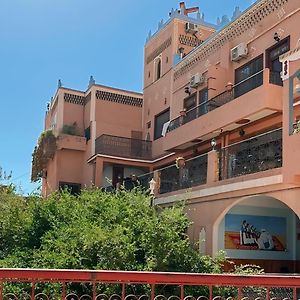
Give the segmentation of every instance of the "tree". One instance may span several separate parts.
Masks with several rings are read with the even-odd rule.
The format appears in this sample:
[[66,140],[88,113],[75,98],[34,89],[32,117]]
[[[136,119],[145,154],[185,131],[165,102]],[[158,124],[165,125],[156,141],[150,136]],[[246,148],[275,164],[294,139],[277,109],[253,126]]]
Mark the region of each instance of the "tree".
[[5,193],[12,193],[15,191],[15,187],[10,181],[12,178],[12,171],[8,172],[5,170],[0,166],[0,192]]
[[186,216],[182,205],[161,210],[150,206],[150,198],[141,191],[135,190],[131,192],[121,191],[114,194],[103,192],[98,189],[84,190],[78,197],[70,195],[67,191],[52,194],[47,200],[35,197],[6,196],[2,198],[0,209],[5,217],[0,222],[0,267],[21,267],[95,269],[172,271],[191,272],[208,272],[215,271],[220,272],[221,265],[201,255],[191,247],[186,231],[190,224]]
[[[222,255],[214,259],[207,256],[203,256],[192,247],[186,232],[190,224],[184,211],[183,204],[164,209],[150,206],[150,197],[137,188],[130,192],[122,190],[115,193],[109,193],[96,189],[83,190],[79,196],[73,196],[67,191],[53,193],[47,200],[37,196],[22,197],[14,194],[0,193],[0,210],[2,214],[0,221],[0,267],[18,268],[93,269],[101,270],[105,269],[118,270],[159,271],[221,273],[226,256]],[[8,284],[4,286],[5,292],[15,292],[19,294],[24,291],[30,292],[29,287]],[[52,295],[60,295],[59,286],[47,283],[40,291],[51,291]],[[187,287],[186,292],[192,294],[207,294],[208,290],[204,287]],[[86,293],[89,287],[83,284],[74,286],[68,292]],[[167,296],[179,292],[173,287],[167,286],[158,291]],[[217,288],[220,295],[235,295],[237,290],[229,288]],[[140,294],[149,292],[149,286],[130,286]],[[247,267],[236,269],[240,273],[256,273]],[[109,293],[120,292],[117,287],[105,291]]]

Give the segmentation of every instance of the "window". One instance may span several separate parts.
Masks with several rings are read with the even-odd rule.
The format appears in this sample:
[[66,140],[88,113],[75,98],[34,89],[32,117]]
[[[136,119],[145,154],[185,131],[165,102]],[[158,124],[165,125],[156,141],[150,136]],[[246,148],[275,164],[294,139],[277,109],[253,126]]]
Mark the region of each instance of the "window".
[[195,107],[197,102],[197,94],[195,93],[193,94],[188,97],[184,99],[184,107],[186,110],[187,111]]
[[208,88],[206,88],[199,91],[199,110],[198,115],[200,116],[206,114],[208,112],[207,108],[208,102],[207,104],[208,98]]
[[162,131],[164,124],[170,120],[170,112],[169,107],[168,109],[161,113],[155,116],[154,133],[154,140],[158,139],[158,138],[162,137]]
[[279,56],[290,50],[290,37],[288,37],[280,41],[273,46],[266,50],[266,67],[270,69],[270,75],[269,82],[273,84],[283,86],[283,82],[281,78],[282,64],[279,60]]
[[195,93],[191,95],[184,99],[184,108],[188,113],[182,118],[181,123],[183,124],[187,122],[189,122],[197,117],[196,113],[196,109],[193,109],[196,107],[197,103],[197,93]]
[[161,63],[161,59],[159,56],[157,59],[156,58],[154,63],[155,65],[155,80],[157,80],[161,78],[161,69],[162,65]]
[[254,89],[263,84],[263,55],[260,55],[260,56],[256,58],[239,68],[235,70],[235,80],[234,97],[236,98]]

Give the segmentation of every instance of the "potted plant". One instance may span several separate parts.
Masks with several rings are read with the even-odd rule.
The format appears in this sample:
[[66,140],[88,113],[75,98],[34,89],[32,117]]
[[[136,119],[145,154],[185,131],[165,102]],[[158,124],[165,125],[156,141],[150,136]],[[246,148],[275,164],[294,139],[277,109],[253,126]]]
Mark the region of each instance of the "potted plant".
[[177,170],[178,169],[180,169],[184,167],[185,165],[185,159],[182,157],[177,157],[175,162]]
[[300,120],[299,120],[294,124],[293,129],[293,134],[295,134],[300,133]]
[[180,116],[182,117],[186,116],[186,110],[184,107],[180,112]]

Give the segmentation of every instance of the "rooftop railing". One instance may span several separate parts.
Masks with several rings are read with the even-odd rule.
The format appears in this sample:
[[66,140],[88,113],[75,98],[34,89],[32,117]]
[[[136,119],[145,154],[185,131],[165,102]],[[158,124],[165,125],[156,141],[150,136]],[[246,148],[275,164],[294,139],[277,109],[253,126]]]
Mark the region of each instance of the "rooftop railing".
[[11,300],[47,300],[51,299],[74,300],[197,300],[223,300],[274,299],[295,300],[300,299],[300,275],[283,276],[275,275],[250,275],[179,273],[157,272],[115,271],[69,270],[54,270],[14,269],[0,269],[0,299]]
[[218,108],[252,90],[262,85],[263,83],[263,74],[264,70],[262,70],[240,82],[235,85],[229,90],[227,90],[216,96],[207,101],[206,101],[195,107],[186,112],[186,115],[178,117],[170,121],[168,129],[168,133],[169,132],[204,115]]
[[271,169],[282,167],[282,129],[277,129],[272,131],[259,135],[238,143],[231,145],[220,150],[220,159],[219,164],[220,176],[220,180],[259,172]]
[[106,155],[122,157],[138,159],[152,159],[152,142],[143,140],[127,138],[123,137],[107,135],[103,134],[96,139],[95,148],[95,154],[102,154]]

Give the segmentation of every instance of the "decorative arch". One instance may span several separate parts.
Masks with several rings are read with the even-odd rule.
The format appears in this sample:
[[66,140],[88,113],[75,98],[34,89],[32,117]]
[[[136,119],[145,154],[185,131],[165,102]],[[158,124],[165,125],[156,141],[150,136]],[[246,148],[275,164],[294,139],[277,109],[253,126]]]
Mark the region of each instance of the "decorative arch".
[[255,195],[244,197],[237,199],[229,205],[228,206],[227,208],[223,210],[221,214],[218,216],[213,225],[212,232],[212,250],[213,256],[216,252],[217,254],[218,246],[218,237],[219,227],[226,215],[231,209],[240,203],[245,201],[246,200],[257,199],[262,197],[262,196],[266,198],[281,202],[283,204],[288,208],[295,213],[299,220],[300,218],[300,212],[296,212],[289,204],[287,204],[285,200],[280,197],[276,197],[268,195],[262,195],[258,194],[260,195]]

